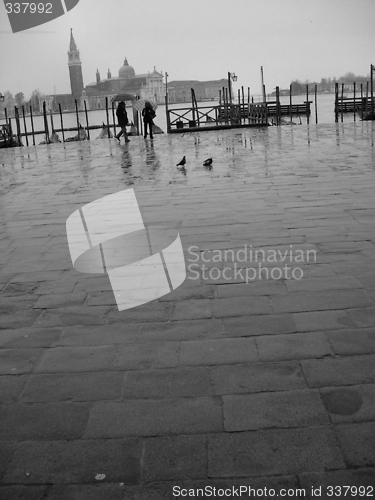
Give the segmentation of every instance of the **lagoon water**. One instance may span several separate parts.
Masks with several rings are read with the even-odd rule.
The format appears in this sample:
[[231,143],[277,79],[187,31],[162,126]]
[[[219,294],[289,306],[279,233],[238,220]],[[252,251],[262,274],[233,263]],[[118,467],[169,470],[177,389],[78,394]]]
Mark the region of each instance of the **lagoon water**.
[[[317,105],[318,123],[322,124],[335,123],[334,108],[334,94],[318,94],[316,104],[313,94],[309,96],[309,101],[312,101],[311,110],[310,123],[315,125],[315,105]],[[88,111],[88,117],[89,125],[99,125],[107,122],[105,109]],[[159,105],[156,111],[155,123],[166,133],[166,122],[165,105]],[[63,119],[64,129],[78,126],[75,112],[68,112],[70,113],[63,113]],[[35,131],[44,131],[43,116],[34,116],[34,127]],[[189,108],[190,103],[169,104],[169,109],[176,109]],[[60,115],[55,113],[53,116],[54,129],[61,129]],[[205,107],[209,108],[218,104],[216,101],[198,103],[198,107]],[[304,94],[299,96],[293,96],[293,103],[302,103],[307,99]],[[353,122],[354,118],[352,113],[343,114],[343,122]],[[82,126],[86,127],[86,120],[85,113],[81,111],[79,114],[79,120]],[[133,116],[132,107],[127,107],[129,122],[133,121]],[[280,99],[281,104],[289,104],[289,96],[281,96]],[[26,118],[26,126],[29,133],[31,132],[31,121],[29,115]],[[97,138],[101,130],[92,130],[90,133],[92,139]],[[73,137],[78,132],[66,132],[64,138]],[[35,138],[37,144],[44,139],[43,135],[39,135]],[[110,108],[109,115],[109,122],[113,125],[112,111]],[[306,116],[301,116],[302,125],[307,123]],[[298,124],[300,121],[297,116],[293,116],[293,121]],[[51,132],[51,117],[48,115],[48,125]],[[21,132],[25,132],[22,117],[21,120]],[[254,103],[261,100],[261,96],[255,96]],[[274,100],[274,96],[269,96],[267,100]],[[0,124],[5,123],[5,120],[0,120]],[[13,125],[15,131],[15,124],[13,119]],[[30,136],[28,141],[32,142]],[[349,97],[351,94],[345,94]],[[341,115],[339,119],[341,122]]]

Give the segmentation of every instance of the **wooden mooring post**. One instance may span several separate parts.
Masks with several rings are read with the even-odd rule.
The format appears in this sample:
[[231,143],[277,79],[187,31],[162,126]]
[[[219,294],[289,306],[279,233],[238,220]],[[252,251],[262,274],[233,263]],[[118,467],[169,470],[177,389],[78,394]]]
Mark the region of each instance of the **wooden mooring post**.
[[335,82],[335,123],[338,123],[338,82]]
[[356,120],[356,111],[357,113],[356,104],[356,82],[354,82],[353,87],[353,92],[354,102],[353,109],[353,113],[354,123]]
[[28,135],[26,124],[25,111],[24,106],[22,106],[22,111],[24,127],[25,134],[26,140],[26,145],[29,146]]
[[310,113],[309,104],[309,94],[308,83],[306,86],[306,108],[307,124],[309,124],[309,117]]
[[314,95],[315,101],[315,114],[316,124],[318,123],[318,119],[317,104],[317,84],[315,84],[315,97]]
[[80,132],[80,126],[78,110],[78,106],[77,99],[75,99],[75,103],[76,117],[78,132],[78,139],[81,140],[80,137],[81,139]]
[[63,142],[65,142],[65,137],[63,125],[63,119],[62,112],[61,103],[59,103],[59,110],[60,118],[61,128],[62,132]]
[[370,88],[371,106],[371,120],[374,120],[374,110],[373,91],[373,77],[374,67],[371,63],[370,68]]
[[90,135],[89,124],[87,108],[86,100],[84,98],[84,108],[86,121],[87,139],[90,140]]
[[106,115],[108,131],[108,138],[110,138],[110,132],[109,117],[108,102],[108,98],[107,95],[105,99]]
[[290,119],[291,123],[293,121],[292,108],[292,84],[290,84],[289,95],[290,114]]
[[20,122],[19,111],[17,107],[15,107],[15,116],[17,132],[17,136],[19,144],[21,144],[21,137]]
[[343,122],[343,115],[344,103],[343,105],[344,101],[344,83],[342,83],[341,94],[341,122]]
[[35,137],[34,128],[33,117],[32,106],[30,106],[30,117],[32,133],[33,140],[33,144],[35,147]]
[[279,97],[279,88],[280,87],[276,86],[276,124],[279,125],[280,125],[281,119],[280,98]]

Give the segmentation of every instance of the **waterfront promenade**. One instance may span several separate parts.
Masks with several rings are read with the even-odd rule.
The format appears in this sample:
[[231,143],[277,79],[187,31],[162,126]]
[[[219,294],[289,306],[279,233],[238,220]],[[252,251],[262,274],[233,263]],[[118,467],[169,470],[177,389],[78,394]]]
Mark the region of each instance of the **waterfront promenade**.
[[[0,154],[0,494],[1,500],[168,500],[173,498],[173,488],[235,487],[305,489],[305,498],[312,498],[311,489],[322,486],[325,499],[328,485],[375,486],[375,125],[370,122],[203,132],[177,136],[159,135],[151,142],[135,136],[127,146],[112,139],[3,150]],[[129,187],[134,188],[145,224],[158,225],[162,233],[178,227],[188,267],[194,260],[196,274],[188,269],[188,278],[178,289],[156,301],[119,313],[107,275],[81,274],[72,268],[64,225],[70,214],[87,203]],[[246,283],[244,276],[234,272],[233,258],[212,259],[226,250],[274,250],[280,258],[260,263],[270,272]],[[302,252],[289,263],[303,270],[303,279],[286,279],[270,271],[285,263],[281,256],[290,249]],[[187,160],[186,172],[175,167],[184,154]],[[214,158],[212,171],[201,166],[206,157]],[[307,260],[308,251],[316,258]],[[299,498],[291,492],[286,498]]]

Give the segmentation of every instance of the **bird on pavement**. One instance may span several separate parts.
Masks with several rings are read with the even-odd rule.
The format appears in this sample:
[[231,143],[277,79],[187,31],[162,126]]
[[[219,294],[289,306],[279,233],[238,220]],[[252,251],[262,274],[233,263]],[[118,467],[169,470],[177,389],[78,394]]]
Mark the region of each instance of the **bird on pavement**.
[[203,163],[203,166],[208,167],[210,167],[211,166],[213,161],[212,158],[210,158],[206,159]]
[[184,167],[186,163],[186,158],[184,155],[182,159],[176,166],[179,166]]

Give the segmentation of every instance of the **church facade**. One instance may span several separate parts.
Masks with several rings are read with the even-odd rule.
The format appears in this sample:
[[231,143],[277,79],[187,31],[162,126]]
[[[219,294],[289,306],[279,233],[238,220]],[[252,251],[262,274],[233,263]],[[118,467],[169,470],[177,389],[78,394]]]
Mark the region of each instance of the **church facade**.
[[[83,81],[82,64],[78,48],[71,29],[68,56],[68,64],[71,89],[71,93],[46,96],[47,108],[53,111],[66,110],[74,110],[76,101],[79,110],[83,110],[86,104],[86,110],[105,109],[107,99],[110,106],[113,98],[120,94],[129,94],[137,98],[154,101],[159,104],[165,103],[166,86],[163,81],[164,77],[163,73],[157,71],[155,67],[152,72],[141,74],[136,74],[134,69],[125,57],[123,65],[119,68],[117,76],[112,76],[111,70],[107,71],[106,78],[102,78],[98,69],[95,81],[85,86]],[[204,81],[191,80],[171,81],[168,85],[168,97],[169,103],[176,103],[191,102],[191,87],[195,90],[196,100],[201,101],[218,99],[219,92],[222,88],[227,86],[227,79]]]

